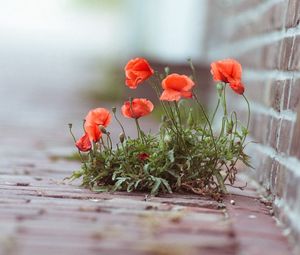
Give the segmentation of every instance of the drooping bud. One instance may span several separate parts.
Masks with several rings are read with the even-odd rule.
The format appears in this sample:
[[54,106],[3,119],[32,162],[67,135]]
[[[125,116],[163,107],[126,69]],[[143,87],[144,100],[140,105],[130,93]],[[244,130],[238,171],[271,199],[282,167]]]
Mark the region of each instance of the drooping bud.
[[107,134],[107,132],[104,126],[102,125],[100,125],[99,128],[102,133]]
[[123,143],[125,139],[125,135],[122,131],[122,133],[120,133],[119,138],[120,142]]

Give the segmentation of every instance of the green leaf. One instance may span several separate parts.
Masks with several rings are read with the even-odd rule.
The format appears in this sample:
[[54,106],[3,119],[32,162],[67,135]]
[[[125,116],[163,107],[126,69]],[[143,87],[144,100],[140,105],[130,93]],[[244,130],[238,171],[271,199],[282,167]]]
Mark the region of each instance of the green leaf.
[[121,186],[127,179],[126,177],[119,177],[118,176],[117,181],[114,186],[112,190],[113,192],[119,189]]
[[79,178],[84,175],[84,171],[82,170],[77,170],[79,171],[74,171],[70,177],[64,178],[66,179],[70,179],[72,181]]
[[149,175],[149,169],[148,171],[150,164],[148,163],[143,166],[143,170],[146,175]]
[[134,181],[130,183],[129,183],[127,187],[127,192],[131,192],[134,188],[135,181]]
[[166,180],[162,178],[160,178],[164,186],[165,186],[169,193],[173,193],[171,188],[167,180]]
[[175,161],[174,154],[174,149],[173,149],[169,151],[168,150],[167,156],[171,163],[173,163]]
[[241,128],[242,130],[242,134],[245,136],[247,136],[249,132],[247,129],[248,128],[243,127]]
[[160,185],[161,185],[161,179],[159,178],[155,178],[154,176],[155,180],[154,185],[152,187],[151,191],[151,195],[156,195],[158,193]]
[[136,181],[134,185],[134,187],[136,190],[139,184],[142,180],[140,179]]

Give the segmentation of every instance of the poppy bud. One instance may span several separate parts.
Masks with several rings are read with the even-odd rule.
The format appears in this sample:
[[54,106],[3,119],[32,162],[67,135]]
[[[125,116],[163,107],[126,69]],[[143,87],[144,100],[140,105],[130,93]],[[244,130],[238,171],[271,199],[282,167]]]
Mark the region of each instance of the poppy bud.
[[189,127],[192,127],[194,123],[193,117],[192,114],[192,109],[190,109],[188,118],[187,122]]
[[233,125],[233,121],[231,120],[227,122],[226,131],[229,135],[230,134],[232,133]]
[[116,107],[112,107],[112,111],[115,115],[116,111]]
[[211,138],[210,137],[206,137],[205,136],[204,141],[207,143],[211,142]]
[[72,123],[70,123],[68,125],[70,130],[71,128],[72,130]]
[[164,69],[166,75],[169,75],[170,71],[170,69],[167,65]]
[[102,133],[107,134],[107,132],[104,126],[102,125],[100,125],[99,128]]
[[125,139],[125,135],[122,131],[122,133],[120,133],[119,138],[120,142],[123,143]]

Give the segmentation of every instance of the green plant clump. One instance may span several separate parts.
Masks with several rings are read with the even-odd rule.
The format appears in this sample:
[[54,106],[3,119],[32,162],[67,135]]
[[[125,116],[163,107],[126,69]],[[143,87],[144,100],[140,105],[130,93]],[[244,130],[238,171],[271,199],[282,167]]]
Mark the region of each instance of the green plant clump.
[[[227,82],[221,81],[217,84],[218,101],[212,116],[208,116],[193,90],[191,99],[177,100],[160,100],[163,113],[158,134],[145,134],[141,129],[138,121],[140,116],[135,115],[135,99],[131,99],[127,102],[130,106],[129,113],[135,121],[138,137],[134,138],[128,137],[117,115],[116,108],[111,109],[121,129],[120,140],[114,147],[111,141],[110,134],[106,125],[96,125],[102,137],[97,140],[86,139],[87,148],[83,148],[81,143],[74,138],[82,161],[82,166],[80,170],[74,172],[70,178],[74,179],[82,177],[82,185],[97,192],[110,191],[137,191],[148,192],[153,196],[161,193],[184,192],[190,192],[202,195],[210,195],[218,198],[227,192],[226,185],[234,185],[237,172],[237,163],[240,161],[250,167],[249,158],[244,151],[250,116],[250,106],[244,94],[241,95],[246,101],[248,108],[248,120],[245,126],[239,122],[235,111],[227,113],[226,92]],[[150,80],[150,84],[159,97],[163,91],[160,85],[163,80],[168,78],[170,70],[166,69],[166,73],[162,75],[154,72],[154,78]],[[220,110],[223,114],[221,121],[221,129],[213,130],[214,120]],[[192,63],[190,63],[193,73],[189,78],[196,86],[197,82],[196,74]],[[87,127],[84,134],[88,137],[90,136]],[[85,124],[90,121],[88,116]],[[70,130],[73,136],[70,123]],[[189,104],[192,99],[193,103]]]

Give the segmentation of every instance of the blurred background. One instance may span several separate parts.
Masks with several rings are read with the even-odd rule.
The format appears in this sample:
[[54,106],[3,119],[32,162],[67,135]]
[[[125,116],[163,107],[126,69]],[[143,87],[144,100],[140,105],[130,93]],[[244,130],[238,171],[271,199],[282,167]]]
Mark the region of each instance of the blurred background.
[[[147,57],[152,65],[157,66],[172,65],[176,66],[186,65],[186,59],[190,57],[196,62],[202,62],[206,14],[206,0],[163,0],[142,1],[138,0],[41,0],[0,0],[0,124],[0,132],[6,135],[10,144],[14,140],[25,139],[33,136],[42,143],[53,136],[57,132],[65,132],[65,124],[72,122],[81,127],[80,123],[89,108],[96,106],[105,106],[106,101],[116,101],[120,104],[127,96],[128,91],[124,85],[123,67],[129,59],[138,56]],[[147,90],[134,92],[146,97],[151,91]],[[49,132],[42,131],[40,127],[48,127]],[[54,134],[50,132],[56,130]]]

